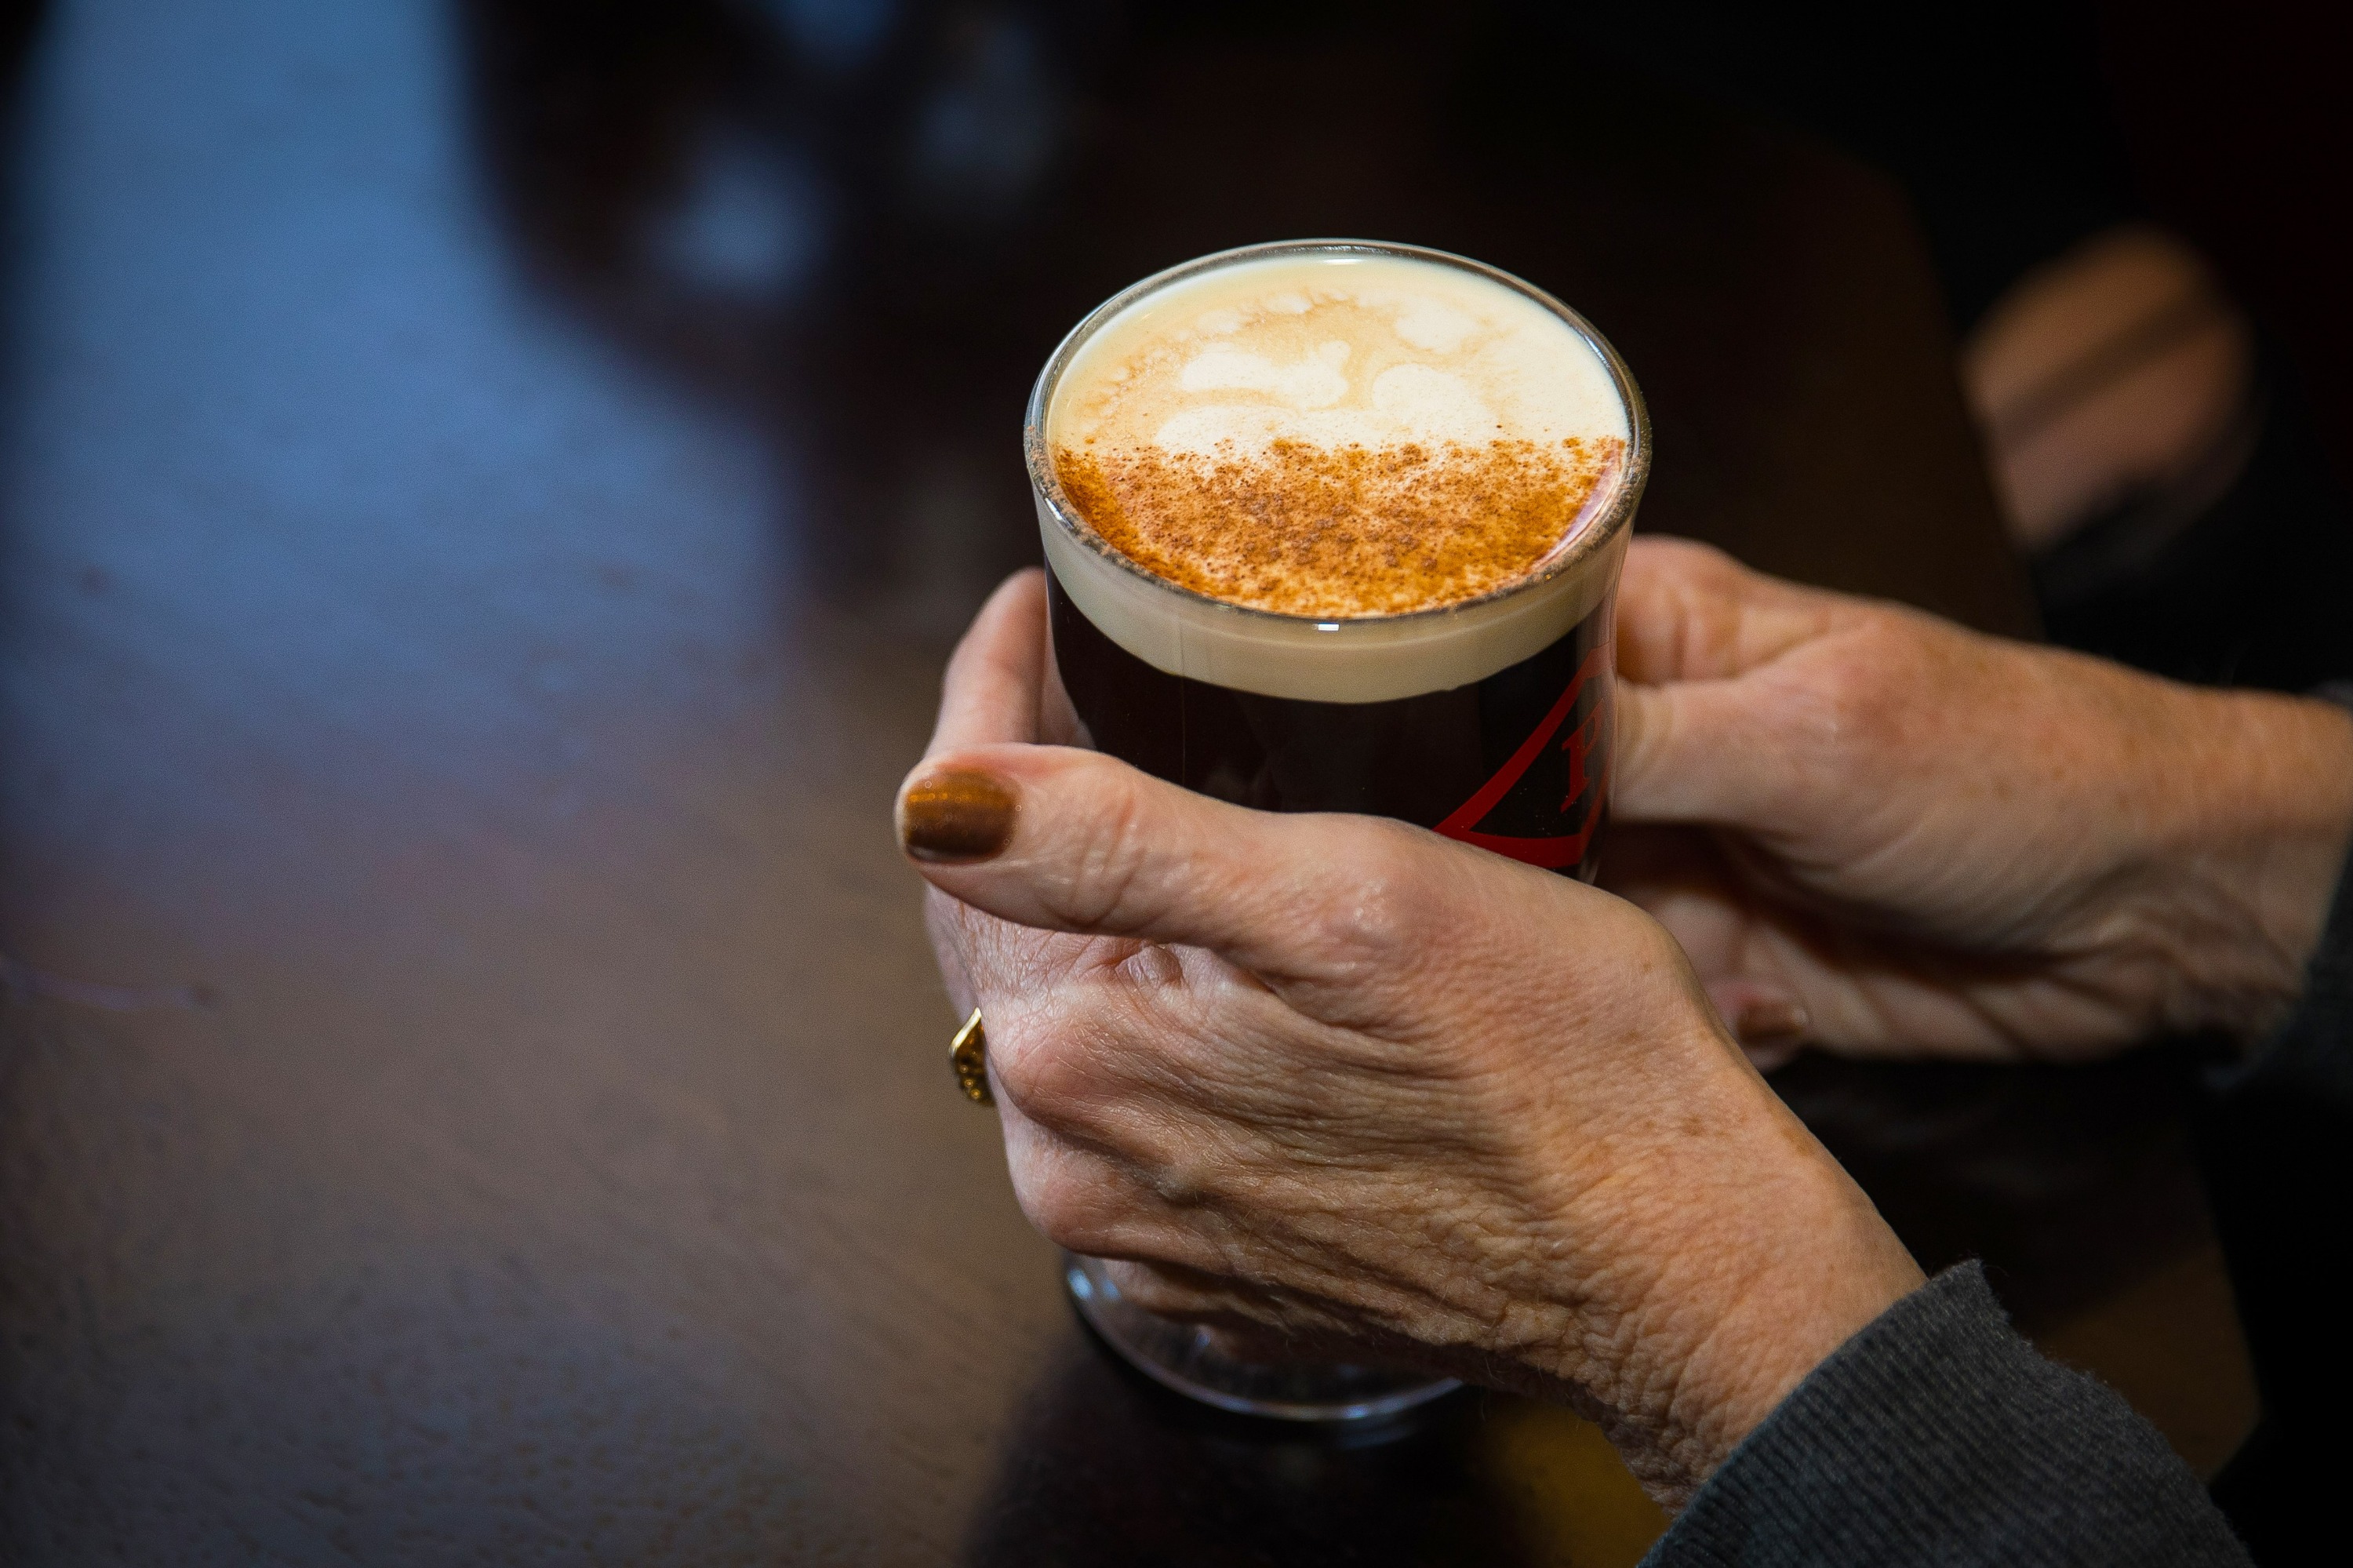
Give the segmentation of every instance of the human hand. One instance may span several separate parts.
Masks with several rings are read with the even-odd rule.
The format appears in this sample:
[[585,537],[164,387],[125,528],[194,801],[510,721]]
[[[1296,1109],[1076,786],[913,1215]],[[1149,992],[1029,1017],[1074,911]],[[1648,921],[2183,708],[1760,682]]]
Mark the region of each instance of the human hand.
[[2181,686],[2084,656],[1979,635],[1912,609],[1781,583],[1688,542],[1651,538],[1633,543],[1620,596],[1616,821],[1605,855],[1605,882],[1655,914],[1681,941],[1721,1009],[1764,1059],[1802,1038],[1843,1054],[2004,1058],[2094,1056],[2167,1031],[2219,1028],[2253,1037],[2281,1016],[2298,991],[2353,831],[2353,719],[2329,704]]
[[1273,816],[1211,801],[1092,752],[1034,744],[1051,717],[1041,581],[1034,572],[1010,581],[982,613],[950,667],[938,732],[899,801],[901,838],[932,885],[927,911],[956,1006],[981,1005],[1012,1177],[1025,1213],[1057,1244],[1119,1263],[1120,1287],[1148,1308],[1202,1322],[1279,1332],[1304,1349],[1366,1355],[1567,1399],[1599,1419],[1654,1495],[1674,1505],[1826,1354],[1921,1279],[1867,1199],[1764,1085],[1724,1033],[1674,943],[1654,921],[1613,896],[1393,821],[1342,815]]

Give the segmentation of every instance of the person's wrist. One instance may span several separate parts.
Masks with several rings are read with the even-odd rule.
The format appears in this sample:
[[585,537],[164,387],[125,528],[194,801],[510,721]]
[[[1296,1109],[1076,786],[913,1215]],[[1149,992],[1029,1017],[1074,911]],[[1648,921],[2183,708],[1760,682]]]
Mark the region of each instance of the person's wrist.
[[2176,1030],[2219,1030],[2250,1042],[2275,1028],[2300,995],[2353,839],[2353,715],[2332,704],[2261,694],[2185,693],[2184,745],[2174,755],[2151,759],[2152,821],[2159,826],[2146,847],[2148,868],[2133,927],[2145,959],[2159,979],[2162,999],[2155,1022]]
[[1824,1152],[1792,1170],[1760,1174],[1758,1202],[1721,1216],[1704,1240],[1715,1255],[1706,1287],[1684,1287],[1684,1299],[1662,1301],[1667,1323],[1658,1338],[1677,1351],[1672,1368],[1651,1369],[1670,1381],[1677,1467],[1685,1489],[1695,1489],[1818,1366],[1858,1330],[1923,1282],[1917,1266],[1867,1199]]
[[[1688,1025],[1653,1035],[1653,1054],[1683,1057],[1694,1070],[1662,1075],[1662,1101],[1674,1110],[1638,1134],[1605,1139],[1611,1176],[1557,1220],[1556,1254],[1577,1258],[1574,1277],[1552,1280],[1554,1300],[1568,1303],[1547,1343],[1521,1349],[1517,1359],[1543,1377],[1577,1390],[1577,1404],[1600,1421],[1637,1477],[1662,1504],[1675,1509],[1820,1361],[1924,1278],[1868,1199],[1753,1071],[1703,1007]],[[1570,1141],[1592,1149],[1589,1129]]]

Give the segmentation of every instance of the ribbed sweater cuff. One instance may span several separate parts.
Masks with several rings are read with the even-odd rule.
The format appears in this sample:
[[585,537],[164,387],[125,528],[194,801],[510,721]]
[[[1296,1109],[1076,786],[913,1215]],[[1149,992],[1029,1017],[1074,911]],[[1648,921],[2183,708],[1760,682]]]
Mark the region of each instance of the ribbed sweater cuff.
[[1705,1564],[2061,1563],[2245,1564],[2247,1558],[2198,1482],[2158,1435],[2104,1385],[2045,1360],[2010,1327],[1978,1264],[1950,1269],[1883,1313],[1820,1366],[1737,1447],[1644,1561],[1660,1568]]

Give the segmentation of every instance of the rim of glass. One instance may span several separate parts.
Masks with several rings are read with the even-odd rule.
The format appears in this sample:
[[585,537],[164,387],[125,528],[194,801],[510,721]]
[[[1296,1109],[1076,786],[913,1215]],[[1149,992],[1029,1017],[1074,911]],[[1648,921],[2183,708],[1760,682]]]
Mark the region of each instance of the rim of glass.
[[[1646,406],[1628,367],[1610,342],[1581,314],[1542,289],[1493,266],[1452,252],[1405,243],[1351,238],[1318,238],[1257,243],[1210,253],[1158,271],[1124,289],[1099,305],[1067,334],[1044,366],[1027,403],[1024,429],[1025,456],[1033,487],[1065,534],[1095,555],[1154,588],[1232,614],[1280,622],[1334,626],[1398,623],[1453,615],[1525,594],[1572,571],[1608,546],[1630,524],[1645,486],[1651,457],[1651,430]],[[1557,317],[1588,344],[1605,367],[1628,415],[1629,440],[1615,477],[1615,489],[1599,515],[1581,523],[1556,556],[1532,575],[1471,599],[1409,611],[1356,617],[1303,616],[1232,603],[1174,583],[1143,567],[1094,533],[1065,494],[1046,450],[1045,423],[1053,391],[1078,352],[1109,322],[1145,297],[1190,277],[1249,260],[1349,252],[1398,257],[1470,271],[1520,294]]]

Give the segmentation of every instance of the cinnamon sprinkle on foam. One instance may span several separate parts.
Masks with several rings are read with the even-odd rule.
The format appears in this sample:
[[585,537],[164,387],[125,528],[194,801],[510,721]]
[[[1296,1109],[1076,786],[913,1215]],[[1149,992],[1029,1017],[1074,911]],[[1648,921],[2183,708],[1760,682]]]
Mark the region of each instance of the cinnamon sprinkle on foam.
[[1327,447],[1281,438],[1244,453],[1227,443],[1211,454],[1175,453],[1158,447],[1056,447],[1053,460],[1061,488],[1090,527],[1120,553],[1165,580],[1228,603],[1301,617],[1345,619],[1402,613],[1463,602],[1513,584],[1537,570],[1575,529],[1591,497],[1621,458],[1626,442],[1613,435],[1551,440],[1497,439],[1482,445],[1445,442]]

